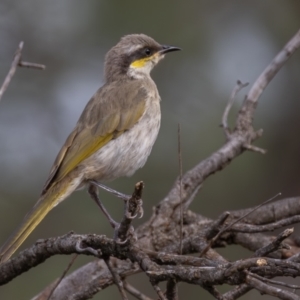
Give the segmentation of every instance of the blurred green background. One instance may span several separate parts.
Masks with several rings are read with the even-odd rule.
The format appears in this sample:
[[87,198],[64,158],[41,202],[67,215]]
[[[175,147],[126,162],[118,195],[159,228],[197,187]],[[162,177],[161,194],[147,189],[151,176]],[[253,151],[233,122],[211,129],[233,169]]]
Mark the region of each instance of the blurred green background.
[[[146,33],[160,42],[182,47],[183,51],[169,55],[152,73],[162,98],[162,125],[160,133],[146,166],[130,178],[122,178],[110,184],[113,188],[129,194],[137,181],[144,180],[146,185],[144,200],[145,220],[151,215],[152,207],[166,195],[178,173],[177,150],[177,124],[181,123],[183,166],[186,171],[221,146],[224,141],[223,133],[219,126],[222,113],[237,79],[251,84],[282,47],[300,27],[300,1],[222,0],[176,0],[154,1],[118,0],[102,1],[98,0],[78,1],[0,0],[0,83],[9,69],[14,52],[21,39],[25,42],[23,57],[25,61],[44,63],[48,68],[44,71],[19,68],[0,104],[0,245],[4,241],[36,201],[56,155],[88,100],[103,82],[103,65],[105,53],[124,35],[130,33]],[[279,192],[288,197],[300,194],[300,133],[300,50],[289,61],[263,94],[255,117],[255,127],[264,129],[264,135],[256,144],[268,150],[268,154],[245,153],[224,170],[208,180],[192,205],[192,209],[209,217],[215,217],[225,210],[239,209],[260,203]],[[107,222],[84,191],[76,193],[52,211],[28,239],[22,248],[30,245],[39,238],[61,235],[72,230],[78,233],[96,233],[113,234]],[[54,257],[38,267],[19,277],[0,289],[0,299],[29,299],[62,273],[71,257]],[[180,284],[181,295],[189,299],[213,299],[198,287]],[[101,197],[117,220],[122,216],[123,204],[101,190]],[[130,281],[154,298],[152,289],[146,279],[139,276]],[[97,295],[94,299],[119,299],[118,290],[112,287]],[[249,255],[238,247],[234,247],[225,253],[228,259]],[[231,115],[232,122],[246,92],[247,87],[240,94]],[[241,299],[254,299],[261,296],[256,292],[252,292]],[[73,269],[92,259],[80,257]]]

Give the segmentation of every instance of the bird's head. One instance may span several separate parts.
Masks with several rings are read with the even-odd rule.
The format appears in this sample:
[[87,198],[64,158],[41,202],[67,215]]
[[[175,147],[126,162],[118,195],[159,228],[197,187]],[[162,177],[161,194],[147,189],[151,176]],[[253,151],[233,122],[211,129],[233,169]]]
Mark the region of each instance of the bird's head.
[[133,34],[122,37],[118,44],[115,46],[107,53],[105,61],[105,75],[106,81],[114,81],[125,75],[135,78],[142,78],[145,76],[149,76],[150,72],[153,68],[165,55],[167,53],[174,51],[180,50],[180,48],[166,45],[162,45],[156,42],[155,40],[148,36],[143,34]]

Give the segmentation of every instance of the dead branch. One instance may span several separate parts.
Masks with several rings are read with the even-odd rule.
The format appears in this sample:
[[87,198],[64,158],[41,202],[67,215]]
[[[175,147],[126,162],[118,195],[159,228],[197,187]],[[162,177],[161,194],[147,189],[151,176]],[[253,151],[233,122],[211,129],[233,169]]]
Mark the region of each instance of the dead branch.
[[257,279],[252,276],[247,276],[246,280],[247,284],[253,288],[257,289],[259,291],[263,294],[265,294],[273,296],[279,299],[288,300],[299,300],[299,296],[286,290],[284,290],[277,288],[265,283],[262,281]]
[[279,235],[277,236],[275,240],[266,246],[262,248],[257,250],[254,255],[258,257],[261,256],[266,256],[271,253],[279,249],[285,248],[286,249],[290,249],[289,245],[283,244],[282,245],[282,241],[289,237],[294,231],[293,227],[289,229],[287,229]]

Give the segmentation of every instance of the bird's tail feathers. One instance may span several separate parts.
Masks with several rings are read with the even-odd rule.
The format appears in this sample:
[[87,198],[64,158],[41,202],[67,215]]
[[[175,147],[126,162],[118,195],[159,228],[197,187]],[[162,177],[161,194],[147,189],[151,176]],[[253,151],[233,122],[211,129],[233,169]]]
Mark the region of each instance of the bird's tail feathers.
[[50,188],[45,194],[41,196],[37,203],[35,205],[27,214],[22,222],[12,234],[1,248],[0,251],[0,264],[8,260],[11,256],[21,245],[29,235],[42,220],[51,209],[55,206],[61,201],[67,197],[66,193],[58,193],[56,188]]

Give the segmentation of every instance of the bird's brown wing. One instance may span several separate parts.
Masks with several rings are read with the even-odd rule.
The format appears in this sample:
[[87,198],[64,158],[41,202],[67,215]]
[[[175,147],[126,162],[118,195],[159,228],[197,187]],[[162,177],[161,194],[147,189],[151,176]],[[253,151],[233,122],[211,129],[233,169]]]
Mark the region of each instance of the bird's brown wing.
[[121,83],[111,83],[99,89],[86,106],[74,130],[69,136],[57,156],[47,181],[43,189],[42,195],[54,184],[59,181],[75,168],[78,164],[101,148],[114,138],[116,138],[124,132],[134,126],[145,112],[147,91],[135,81],[129,81]]

